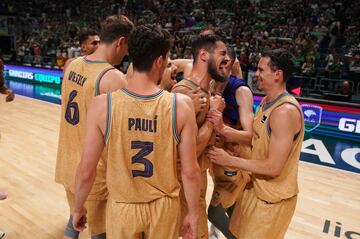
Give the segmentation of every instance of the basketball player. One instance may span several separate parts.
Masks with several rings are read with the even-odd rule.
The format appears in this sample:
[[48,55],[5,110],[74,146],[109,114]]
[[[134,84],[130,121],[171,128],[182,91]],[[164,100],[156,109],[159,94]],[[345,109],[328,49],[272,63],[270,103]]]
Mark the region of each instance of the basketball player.
[[[246,158],[250,158],[250,149],[252,134],[253,112],[253,96],[251,91],[244,80],[237,78],[235,75],[231,74],[236,57],[234,49],[228,46],[228,54],[231,60],[225,69],[230,78],[226,83],[225,89],[223,90],[225,83],[218,83],[216,91],[223,95],[226,103],[226,107],[223,113],[215,110],[208,111],[207,119],[214,124],[215,130],[217,135],[222,138],[221,145],[225,150],[231,154]],[[242,192],[249,179],[248,173],[242,172],[236,168],[224,167],[216,164],[212,164],[212,170],[214,185],[214,189],[211,201],[208,210],[208,217],[210,222],[216,227],[228,238],[234,238],[229,229],[230,217],[240,190]]]
[[[209,109],[212,108],[222,111],[226,105],[220,95],[210,99],[209,86],[211,80],[223,82],[227,77],[223,70],[226,66],[229,60],[225,43],[216,35],[199,35],[192,45],[192,52],[194,61],[192,70],[188,78],[182,80],[173,87],[172,92],[187,94],[189,92],[196,90],[205,95],[204,102],[206,102],[206,106],[201,109],[196,115],[196,119],[199,130],[196,143],[197,145],[197,155],[201,170],[201,184],[200,207],[200,214],[197,238],[208,238],[208,232],[206,208],[206,203],[205,199],[207,186],[207,170],[210,164],[209,160],[203,152],[208,145],[213,132],[213,123],[206,121],[206,115]],[[184,192],[180,191],[180,198],[182,215],[186,215],[187,210],[185,200]]]
[[[100,39],[98,33],[94,31],[90,30],[84,32],[79,35],[79,41],[80,45],[83,55],[89,55],[96,51],[100,43]],[[66,69],[71,62],[77,58],[71,58],[67,60],[64,66],[64,71],[65,73]]]
[[110,94],[96,97],[93,101],[88,113],[87,134],[85,141],[83,158],[78,168],[76,179],[76,195],[73,224],[76,229],[83,230],[86,216],[86,212],[83,205],[96,177],[96,169],[101,153],[105,147],[107,155],[107,183],[109,190],[109,195],[107,217],[107,233],[110,238],[170,238],[178,238],[179,200],[179,193],[180,187],[176,173],[176,157],[179,152],[182,167],[181,174],[183,181],[187,204],[190,209],[182,224],[182,237],[195,239],[199,206],[200,186],[200,169],[196,159],[196,138],[197,130],[195,118],[187,116],[195,114],[192,104],[191,99],[184,95],[170,93],[160,89],[157,84],[167,64],[171,42],[171,37],[169,33],[154,25],[143,25],[135,28],[129,39],[129,56],[133,63],[134,72],[125,88]]
[[7,101],[5,102],[9,102],[14,100],[15,96],[14,92],[10,89],[11,88],[6,87],[5,83],[4,74],[4,64],[1,58],[0,61],[0,93],[3,94],[7,95],[5,100]]
[[251,182],[247,185],[242,198],[236,205],[230,223],[230,231],[238,238],[246,239],[251,238],[267,239],[283,238],[293,215],[296,205],[298,190],[297,178],[299,158],[304,134],[304,124],[301,110],[297,100],[286,91],[286,82],[291,76],[294,66],[291,53],[284,49],[276,49],[263,53],[259,62],[256,74],[258,78],[258,88],[264,91],[266,95],[262,101],[255,117],[253,126],[252,151],[251,159],[247,160],[239,157],[231,156],[223,150],[215,147],[207,152],[213,162],[221,165],[235,167],[251,172]]
[[89,55],[93,53],[98,47],[100,43],[100,38],[97,32],[96,32],[92,30],[88,30],[90,31],[86,31],[79,35],[79,41],[82,52],[85,55]]
[[169,57],[167,65],[163,73],[159,84],[159,88],[160,88],[167,91],[171,91],[172,87],[177,83],[176,80],[177,67],[170,61],[170,59]]
[[[114,68],[113,65],[119,64],[127,53],[128,49],[128,36],[133,28],[133,24],[129,19],[124,16],[119,15],[117,16],[109,16],[101,23],[101,44],[93,54],[75,59],[67,68],[62,83],[62,99],[59,141],[57,159],[55,180],[64,186],[70,208],[70,212],[72,212],[74,203],[74,188],[76,169],[81,159],[82,149],[85,135],[86,119],[86,112],[93,97],[100,94],[110,92],[126,86],[126,82],[124,74]],[[105,216],[107,193],[105,178],[105,166],[103,160],[98,165],[96,182],[90,194],[86,205],[89,212],[89,227],[92,238],[105,238]],[[65,230],[65,238],[78,238],[78,232],[73,229],[71,215]]]

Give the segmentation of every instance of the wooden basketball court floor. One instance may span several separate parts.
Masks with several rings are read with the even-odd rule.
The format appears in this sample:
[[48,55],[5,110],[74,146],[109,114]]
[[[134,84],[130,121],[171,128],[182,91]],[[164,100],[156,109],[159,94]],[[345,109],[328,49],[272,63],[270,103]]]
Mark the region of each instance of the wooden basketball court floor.
[[[54,173],[60,114],[60,109],[59,105],[45,102],[17,95],[14,102],[6,103],[4,97],[0,95],[0,190],[9,193],[8,199],[0,202],[0,231],[6,232],[5,239],[54,239],[61,238],[67,220],[68,212],[65,194],[62,187],[54,182]],[[299,170],[299,183],[300,191],[296,211],[286,236],[287,239],[321,238],[360,238],[360,175],[307,163],[301,162]],[[209,179],[208,200],[212,190],[212,183]],[[81,238],[89,238],[85,233]]]

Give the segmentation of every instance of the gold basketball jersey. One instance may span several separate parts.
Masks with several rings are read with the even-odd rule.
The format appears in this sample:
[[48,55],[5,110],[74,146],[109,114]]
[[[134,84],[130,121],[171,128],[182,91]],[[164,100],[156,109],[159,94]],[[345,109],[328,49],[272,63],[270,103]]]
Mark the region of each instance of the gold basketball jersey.
[[190,90],[189,91],[193,90],[197,90],[196,93],[205,93],[205,96],[207,100],[206,105],[202,110],[203,111],[198,112],[196,116],[196,119],[198,127],[199,128],[202,126],[205,121],[207,112],[209,111],[210,105],[210,93],[206,90],[202,88],[200,88],[200,86],[190,80],[184,79],[172,87],[172,92],[187,94],[185,93],[188,92],[184,89],[179,88],[177,87],[181,86],[186,88]]
[[[225,138],[221,137],[219,142],[216,142],[215,145],[217,147],[222,148],[232,155],[234,156],[243,158],[248,159],[251,157],[251,147],[248,145],[241,143],[241,144],[229,142],[225,142]],[[227,174],[226,171],[231,177],[231,172],[235,172],[239,170],[238,168],[234,167],[224,166],[217,164],[212,164],[212,168],[214,176],[217,177],[222,177]],[[242,128],[240,122],[236,125],[228,125],[231,127],[237,130],[242,130]]]
[[144,203],[152,201],[165,196],[174,197],[178,197],[180,188],[176,173],[176,165],[177,145],[179,137],[176,131],[176,95],[162,90],[156,94],[149,96],[141,96],[123,89],[115,92],[109,95],[109,111],[107,131],[105,141],[107,144],[107,182],[110,198],[116,201],[126,203]]
[[[304,134],[304,127],[302,121],[302,126],[298,134],[294,136],[293,144],[290,153],[281,173],[278,177],[272,178],[261,175],[252,174],[254,185],[254,189],[257,197],[265,201],[275,203],[285,199],[290,198],[298,194],[298,185],[297,178],[299,161]],[[288,94],[283,94],[279,99],[274,102],[272,106],[271,106],[264,110],[264,105],[266,97],[263,99],[255,116],[253,125],[254,132],[252,142],[252,159],[256,159],[260,160],[268,157],[271,129],[269,126],[269,119],[272,111],[281,105],[289,103],[297,107],[303,119],[301,107],[295,98]]]
[[[225,209],[231,206],[235,203],[238,196],[243,190],[245,186],[250,179],[249,173],[245,171],[239,169],[235,167],[224,166],[212,163],[211,168],[211,173],[213,178],[214,184],[214,191],[212,196],[211,205],[216,207],[220,202]],[[219,141],[216,142],[215,146],[222,148],[227,152],[234,156],[249,159],[251,155],[251,149],[249,145],[233,143],[231,142],[225,142],[225,140],[222,136]],[[238,130],[242,130],[240,120],[237,125],[228,125],[231,127]]]
[[[67,188],[74,193],[74,185],[76,170],[81,159],[85,134],[86,118],[87,109],[92,98],[99,94],[99,82],[104,74],[108,71],[114,68],[106,62],[92,61],[87,60],[85,57],[80,57],[71,62],[71,63],[66,70],[62,83],[62,96],[60,128],[59,137],[55,178],[56,182],[63,184]],[[100,173],[97,178],[103,177],[104,181],[105,176]],[[105,167],[103,170],[103,174],[105,173]],[[95,189],[97,184],[96,182],[94,187]],[[101,191],[104,189],[96,189]],[[99,167],[102,167],[100,162]]]
[[[185,94],[189,91],[193,90],[197,90],[196,93],[205,93],[206,100],[206,105],[201,111],[197,113],[196,118],[197,123],[199,130],[204,123],[206,119],[206,116],[210,108],[210,93],[195,83],[189,80],[185,79],[184,79],[172,87],[172,92],[173,92]],[[201,169],[201,170],[205,170],[209,168],[211,163],[205,153],[203,153],[198,157],[199,165]],[[181,89],[177,87],[182,86]]]

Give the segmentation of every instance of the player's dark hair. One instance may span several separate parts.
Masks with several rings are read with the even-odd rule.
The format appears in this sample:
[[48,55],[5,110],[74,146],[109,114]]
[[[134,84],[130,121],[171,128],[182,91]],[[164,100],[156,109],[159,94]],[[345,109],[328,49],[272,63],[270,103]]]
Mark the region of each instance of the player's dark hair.
[[192,55],[195,63],[197,60],[198,55],[201,49],[204,49],[209,52],[212,53],[215,47],[217,41],[222,41],[224,42],[222,38],[220,36],[212,34],[208,34],[210,35],[201,35],[197,36],[195,40],[192,43]]
[[138,26],[134,29],[129,38],[128,49],[129,53],[129,57],[133,64],[134,70],[141,72],[146,72],[150,71],[153,63],[155,59],[161,56],[165,59],[166,56],[170,49],[172,45],[172,38],[170,34],[167,30],[159,28],[158,26],[154,25],[147,24]]
[[82,44],[87,40],[89,36],[95,36],[99,34],[96,31],[92,30],[87,30],[82,32],[81,32],[78,38],[79,38],[79,43]]
[[292,74],[294,71],[294,58],[292,54],[287,50],[283,48],[282,48],[277,49],[264,51],[261,55],[263,57],[268,57],[270,60],[268,64],[271,69],[275,71],[276,70],[282,70],[283,72],[283,77],[284,82],[287,82],[290,78]]

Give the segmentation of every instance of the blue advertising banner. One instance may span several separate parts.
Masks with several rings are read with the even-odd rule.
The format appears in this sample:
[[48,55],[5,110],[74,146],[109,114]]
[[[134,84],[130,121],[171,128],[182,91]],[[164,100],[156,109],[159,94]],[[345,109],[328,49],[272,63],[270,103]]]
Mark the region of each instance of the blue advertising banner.
[[34,84],[22,82],[23,81],[6,80],[6,83],[8,87],[9,87],[17,94],[23,95],[29,97],[54,103],[59,104],[61,103],[61,91],[60,86],[55,86],[39,84]]
[[33,83],[46,83],[58,85],[61,85],[61,80],[63,76],[63,72],[60,70],[54,70],[41,68],[12,65],[7,65],[7,63],[4,67],[5,77],[7,79],[21,80]]

